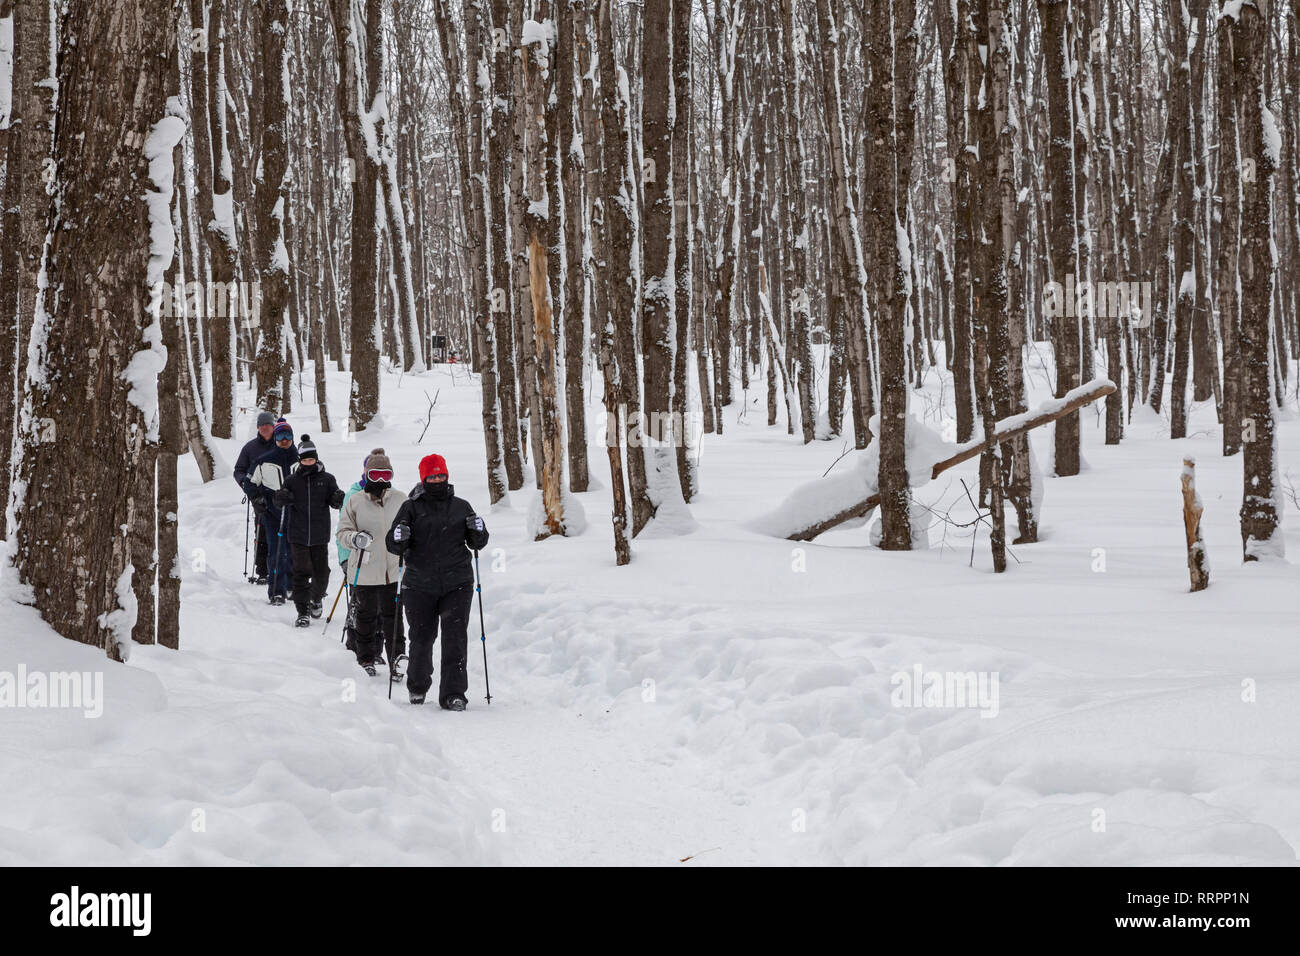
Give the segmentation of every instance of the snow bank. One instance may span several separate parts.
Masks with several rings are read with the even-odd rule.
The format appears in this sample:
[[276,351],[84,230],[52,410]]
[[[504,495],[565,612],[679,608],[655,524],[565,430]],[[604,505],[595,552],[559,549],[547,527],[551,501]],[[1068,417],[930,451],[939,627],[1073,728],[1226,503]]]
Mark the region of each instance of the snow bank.
[[[588,528],[584,507],[578,497],[569,492],[566,486],[561,495],[563,514],[562,525],[564,536],[569,537],[580,535]],[[532,496],[525,520],[525,531],[530,541],[535,540],[546,524],[546,513],[540,491],[536,491]]]
[[102,677],[102,715],[93,720],[81,709],[0,709],[0,746],[8,771],[0,810],[0,865],[427,865],[469,865],[497,863],[508,835],[492,831],[494,803],[472,784],[473,773],[454,781],[438,739],[446,733],[443,712],[388,703],[382,679],[368,680],[335,639],[322,640],[318,626],[303,634],[285,615],[273,619],[257,589],[240,580],[242,553],[214,546],[230,531],[230,489],[199,486],[196,478],[182,498],[182,555],[202,540],[214,561],[200,574],[185,566],[181,652],[137,644],[128,665],[108,661],[102,649],[62,639],[30,608],[12,602],[10,586],[0,598],[0,617],[8,627],[0,648],[0,673],[84,673]]

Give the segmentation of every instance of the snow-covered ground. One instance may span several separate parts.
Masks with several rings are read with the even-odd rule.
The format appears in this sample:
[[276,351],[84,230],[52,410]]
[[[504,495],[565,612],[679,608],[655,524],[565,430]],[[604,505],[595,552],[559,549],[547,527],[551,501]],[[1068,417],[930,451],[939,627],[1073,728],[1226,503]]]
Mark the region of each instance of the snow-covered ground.
[[[463,715],[407,705],[404,689],[365,676],[339,644],[340,626],[293,629],[291,608],[268,608],[263,589],[244,583],[241,492],[227,476],[205,487],[187,458],[182,471],[183,650],[136,647],[127,666],[109,664],[100,651],[60,639],[36,617],[5,570],[0,671],[93,671],[105,675],[101,717],[74,710],[0,709],[0,863],[452,863],[805,864],[1292,864],[1300,843],[1300,565],[1240,563],[1241,458],[1222,459],[1212,405],[1196,407],[1189,440],[1169,441],[1166,423],[1140,415],[1120,447],[1103,446],[1100,404],[1085,411],[1085,473],[1045,482],[1040,544],[1014,547],[1007,574],[994,576],[983,532],[971,553],[970,531],[933,519],[929,550],[888,554],[868,546],[868,528],[838,529],[807,545],[761,535],[755,521],[844,453],[843,440],[805,445],[766,423],[765,393],[728,408],[724,437],[705,436],[693,532],[638,537],[631,566],[614,567],[604,449],[593,445],[584,534],[535,544],[526,533],[532,492],[513,492],[508,505],[488,510],[478,387],[463,366],[383,379],[384,428],[344,439],[318,430],[310,374],[304,375],[294,429],[311,434],[340,483],[353,481],[369,448],[384,445],[406,487],[422,454],[443,453],[457,491],[486,515],[492,539],[482,563],[492,705],[485,704],[477,619],[470,628],[470,709]],[[1212,578],[1207,592],[1188,593],[1179,476],[1187,453],[1195,454]],[[986,695],[967,706],[919,707],[904,679],[969,673]],[[973,517],[960,481],[975,483],[974,461],[917,490],[920,500],[959,524]],[[952,440],[937,397],[949,393],[933,371],[912,412]],[[1282,473],[1300,487],[1300,428],[1291,409],[1281,425]],[[1289,498],[1283,528],[1291,561],[1300,560],[1300,513]],[[334,421],[344,418],[347,375],[328,375]],[[1032,433],[1043,462],[1050,428]],[[252,408],[239,421],[241,439],[252,433]],[[1048,395],[1039,368],[1031,402]]]

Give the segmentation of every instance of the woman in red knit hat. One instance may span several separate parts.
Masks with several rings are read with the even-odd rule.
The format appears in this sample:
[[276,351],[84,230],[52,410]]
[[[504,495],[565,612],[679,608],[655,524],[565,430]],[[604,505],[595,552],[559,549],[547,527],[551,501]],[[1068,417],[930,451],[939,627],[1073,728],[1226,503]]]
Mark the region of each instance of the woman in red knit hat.
[[425,457],[419,464],[420,483],[403,503],[386,537],[387,550],[404,558],[405,566],[400,584],[409,629],[407,686],[412,704],[423,704],[433,678],[433,646],[441,626],[443,642],[441,658],[442,666],[438,698],[443,709],[463,711],[466,705],[467,678],[466,669],[468,620],[473,596],[474,575],[471,562],[471,550],[481,550],[489,542],[486,526],[467,501],[454,496],[445,459],[437,454]]

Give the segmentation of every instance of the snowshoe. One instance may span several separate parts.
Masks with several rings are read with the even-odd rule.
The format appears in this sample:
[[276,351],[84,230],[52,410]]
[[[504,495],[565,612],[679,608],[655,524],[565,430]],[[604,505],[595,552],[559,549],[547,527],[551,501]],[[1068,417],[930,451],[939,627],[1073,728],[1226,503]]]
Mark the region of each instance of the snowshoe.
[[310,616],[315,619],[319,619],[323,613],[323,603],[319,601],[313,601],[310,605]]
[[425,702],[425,694],[419,694],[411,693],[409,696],[410,703],[414,705],[423,705]]
[[376,669],[374,663],[367,662],[361,665],[368,677],[372,677],[376,676]]
[[461,712],[466,709],[466,701],[462,698],[457,697],[449,700],[445,705],[444,709],[452,711]]
[[268,577],[264,574],[259,574],[250,580],[258,586],[266,586],[268,583]]
[[391,666],[390,673],[391,680],[400,681],[404,679],[404,663],[408,659],[406,655],[399,655]]
[[310,616],[306,613],[299,613],[295,622],[295,626],[301,628],[310,626],[311,620]]
[[284,595],[277,594],[272,596],[268,602],[273,606],[281,606],[286,603],[286,599]]

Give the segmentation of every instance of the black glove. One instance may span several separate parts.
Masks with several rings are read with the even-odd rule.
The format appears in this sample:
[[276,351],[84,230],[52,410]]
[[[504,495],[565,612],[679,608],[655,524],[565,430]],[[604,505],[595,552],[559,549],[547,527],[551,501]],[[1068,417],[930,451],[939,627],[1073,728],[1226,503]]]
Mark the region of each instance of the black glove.
[[292,495],[286,488],[282,488],[275,492],[273,499],[275,505],[279,508],[283,508],[289,504],[293,499]]
[[411,530],[408,524],[400,523],[394,526],[392,530],[392,537],[393,541],[402,552],[409,547],[411,535]]
[[256,499],[258,492],[258,487],[247,477],[242,480],[240,484],[245,494],[251,501]]
[[471,533],[475,533],[482,534],[485,530],[485,526],[481,517],[475,515],[467,518],[466,523],[467,530]]
[[329,506],[334,509],[338,510],[343,506],[345,495],[342,489],[336,488],[329,500]]
[[260,496],[250,496],[251,505],[255,515],[260,519],[265,514],[267,507],[265,497]]

